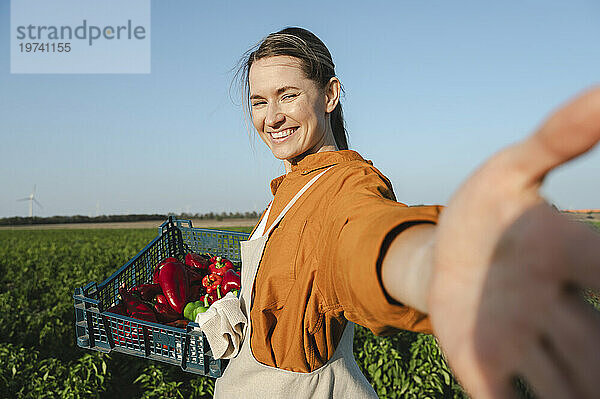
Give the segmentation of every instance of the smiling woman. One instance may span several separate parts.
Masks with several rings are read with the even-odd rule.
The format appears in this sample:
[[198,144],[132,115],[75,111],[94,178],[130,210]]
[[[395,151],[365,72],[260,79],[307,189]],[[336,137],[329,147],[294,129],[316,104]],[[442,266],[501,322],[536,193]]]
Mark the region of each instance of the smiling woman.
[[[589,150],[600,138],[600,90],[590,91],[555,114],[537,133],[491,158],[458,189],[440,217],[440,206],[409,207],[397,201],[388,178],[348,146],[340,99],[341,86],[328,48],[313,34],[301,28],[288,28],[269,35],[245,55],[240,71],[254,128],[275,156],[284,162],[286,173],[270,182],[274,197],[248,241],[242,242],[242,289],[239,306],[247,318],[242,345],[232,350],[234,356],[214,388],[216,398],[243,397],[364,398],[377,396],[353,360],[352,343],[354,322],[381,335],[402,329],[436,334],[461,384],[475,397],[508,397],[515,374],[524,377],[542,397],[597,397],[598,368],[592,366],[600,355],[600,327],[575,294],[585,287],[600,288],[600,271],[587,266],[599,262],[599,236],[559,215],[544,203],[537,192],[545,175],[553,168]],[[586,351],[572,351],[569,342],[579,342]]]
[[304,156],[318,152],[338,150],[329,121],[330,115],[339,103],[340,85],[338,78],[332,77],[324,89],[319,88],[314,81],[306,77],[301,68],[301,63],[298,59],[288,56],[273,56],[256,60],[250,69],[252,121],[255,128],[265,143],[271,150],[276,158],[284,160],[286,171],[291,171],[291,166]]
[[[261,98],[259,93],[251,92],[249,78],[252,67],[256,61],[265,61],[270,57],[279,58],[280,67],[295,67],[296,71],[288,71],[288,73],[296,74],[295,79],[303,80],[308,87],[303,89],[319,89],[319,97],[329,94],[329,99],[335,103],[333,110],[329,110],[325,117],[329,119],[329,123],[321,127],[329,127],[339,150],[348,149],[347,135],[343,115],[342,106],[339,100],[340,93],[343,89],[341,83],[335,75],[335,67],[330,52],[320,39],[310,32],[300,28],[286,28],[276,34],[270,35],[263,40],[257,48],[249,50],[244,56],[239,72],[246,95],[245,99],[249,112],[253,115],[254,102],[252,96],[257,95]],[[300,87],[286,86],[276,87],[279,96],[283,93],[279,90],[300,90]],[[254,81],[255,85],[260,85],[260,81]],[[292,97],[299,93],[290,93]],[[256,91],[261,88],[257,86]]]

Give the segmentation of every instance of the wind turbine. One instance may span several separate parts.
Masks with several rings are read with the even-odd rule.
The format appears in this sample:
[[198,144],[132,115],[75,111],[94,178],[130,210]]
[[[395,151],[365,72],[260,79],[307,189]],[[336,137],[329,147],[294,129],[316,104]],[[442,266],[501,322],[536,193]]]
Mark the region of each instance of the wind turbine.
[[36,185],[34,184],[32,193],[28,196],[29,197],[19,199],[16,201],[29,201],[29,218],[33,217],[33,202],[35,202],[40,208],[44,208],[43,207],[40,202],[39,203],[35,197],[35,191]]

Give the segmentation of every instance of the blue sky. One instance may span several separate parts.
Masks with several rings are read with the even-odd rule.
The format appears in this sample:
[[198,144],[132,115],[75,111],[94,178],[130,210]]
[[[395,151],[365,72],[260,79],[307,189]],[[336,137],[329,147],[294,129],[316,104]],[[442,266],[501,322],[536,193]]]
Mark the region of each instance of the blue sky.
[[[10,74],[10,11],[8,1],[0,3],[0,83],[0,216],[28,216],[28,204],[15,200],[27,196],[37,184],[37,198],[45,208],[35,210],[35,215],[50,215],[235,211],[261,210],[270,199],[269,180],[283,173],[283,167],[245,124],[236,91],[230,88],[234,69],[241,55],[262,37],[286,26],[302,26],[314,32],[329,47],[346,92],[343,102],[351,145],[392,180],[398,200],[410,204],[444,204],[458,185],[480,163],[502,147],[525,137],[554,109],[584,89],[600,82],[600,4],[596,1],[512,1],[486,5],[475,1],[324,2],[320,1],[201,2],[188,0],[175,2],[152,1],[151,46],[151,74]],[[555,171],[546,181],[543,193],[561,208],[600,208],[600,153],[599,149]]]

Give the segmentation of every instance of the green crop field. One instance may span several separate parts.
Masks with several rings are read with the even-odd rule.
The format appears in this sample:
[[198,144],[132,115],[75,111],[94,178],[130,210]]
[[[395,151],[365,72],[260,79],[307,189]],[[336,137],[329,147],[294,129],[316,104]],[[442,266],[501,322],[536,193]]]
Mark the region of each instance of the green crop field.
[[[101,282],[143,248],[157,234],[155,229],[100,230],[0,230],[0,397],[21,398],[44,398],[48,397],[75,398],[126,398],[207,398],[212,396],[214,380],[184,372],[179,367],[117,353],[106,354],[78,348],[75,342],[73,296],[74,289],[92,281]],[[361,368],[381,398],[461,398],[466,396],[450,373],[433,336],[406,332],[389,337],[377,337],[363,327],[357,327],[354,345],[355,357]],[[237,231],[248,231],[247,227]]]

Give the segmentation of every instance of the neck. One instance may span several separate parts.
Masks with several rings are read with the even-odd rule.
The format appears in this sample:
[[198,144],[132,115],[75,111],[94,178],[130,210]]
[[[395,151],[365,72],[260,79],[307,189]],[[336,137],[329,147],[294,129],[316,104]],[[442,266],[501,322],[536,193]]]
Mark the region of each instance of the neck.
[[301,155],[297,157],[290,160],[283,160],[284,165],[286,174],[290,173],[292,170],[292,165],[296,164],[306,157],[306,156],[311,154],[329,151],[338,151],[339,149],[335,143],[332,145],[328,145],[322,146],[316,151],[308,151]]
[[286,174],[290,173],[292,170],[292,165],[295,165],[308,155],[321,152],[330,151],[335,151],[339,150],[336,143],[331,127],[327,121],[327,128],[325,133],[320,141],[312,148],[306,151],[302,154],[296,157],[288,159],[283,160],[285,168]]

